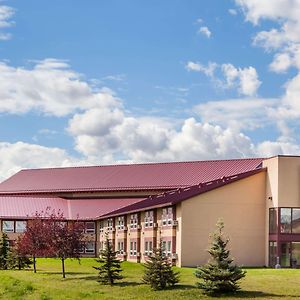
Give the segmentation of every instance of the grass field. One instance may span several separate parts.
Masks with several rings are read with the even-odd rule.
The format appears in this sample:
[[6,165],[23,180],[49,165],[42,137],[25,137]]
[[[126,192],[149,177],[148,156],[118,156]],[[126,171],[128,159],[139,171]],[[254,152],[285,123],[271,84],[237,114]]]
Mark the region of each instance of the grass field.
[[[7,299],[104,299],[153,299],[158,300],[159,298],[164,299],[216,299],[210,297],[204,296],[199,289],[195,288],[196,279],[193,274],[194,269],[186,268],[180,269],[181,275],[181,281],[179,285],[172,289],[164,291],[151,291],[149,287],[140,283],[143,272],[142,265],[131,263],[123,263],[124,273],[125,279],[113,287],[100,285],[97,281],[97,272],[92,267],[95,263],[94,259],[82,259],[80,265],[75,261],[66,261],[67,279],[61,279],[60,268],[60,261],[52,259],[38,259],[38,274],[33,274],[32,270],[20,271],[0,271],[0,299]],[[280,270],[266,269],[248,269],[246,278],[242,282],[242,291],[233,296],[221,297],[217,299],[280,299],[300,299],[300,270],[284,269]]]

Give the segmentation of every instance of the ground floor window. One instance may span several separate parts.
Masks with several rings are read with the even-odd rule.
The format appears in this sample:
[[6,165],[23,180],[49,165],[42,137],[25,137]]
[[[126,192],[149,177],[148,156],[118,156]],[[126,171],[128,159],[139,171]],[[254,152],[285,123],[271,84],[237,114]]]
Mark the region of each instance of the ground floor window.
[[136,256],[137,254],[137,242],[135,241],[131,241],[130,244],[130,255],[132,256]]
[[277,242],[275,241],[271,241],[269,244],[269,266],[274,267],[277,263]]
[[147,256],[152,254],[153,248],[153,242],[151,241],[145,241],[145,255]]
[[119,254],[123,254],[124,252],[124,241],[118,241],[118,246],[117,250]]
[[85,245],[85,253],[95,253],[95,242],[91,241],[90,242],[86,242]]

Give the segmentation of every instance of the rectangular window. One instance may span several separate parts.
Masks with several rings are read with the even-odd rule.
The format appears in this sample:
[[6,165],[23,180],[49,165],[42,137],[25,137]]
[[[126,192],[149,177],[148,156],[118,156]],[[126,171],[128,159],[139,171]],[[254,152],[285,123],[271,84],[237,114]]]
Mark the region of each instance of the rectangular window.
[[145,241],[145,255],[148,255],[148,250],[149,252],[148,247],[148,241]]
[[2,223],[2,231],[7,233],[12,232],[14,232],[14,221],[6,220],[5,219]]
[[16,226],[15,230],[17,233],[21,233],[25,232],[27,226],[27,222],[25,221],[16,221],[15,227]]
[[85,247],[85,253],[95,253],[95,243],[92,241],[88,242],[86,242]]
[[131,214],[130,217],[130,228],[133,229],[137,229],[138,221],[138,215],[136,214]]
[[269,242],[269,266],[274,268],[277,263],[277,242]]
[[148,253],[151,254],[152,254],[153,247],[152,244],[153,244],[152,241],[149,241],[149,248]]
[[269,211],[269,233],[272,234],[276,234],[277,232],[277,209],[273,208],[272,207]]
[[104,221],[100,221],[99,226],[99,231],[102,232],[104,231]]
[[281,246],[281,256],[280,263],[282,267],[290,267],[291,263],[291,243],[287,242],[289,243],[282,243]]
[[88,233],[95,233],[95,222],[86,222],[85,225],[85,232]]
[[133,242],[130,242],[130,254],[132,257],[134,252],[133,251],[134,245],[133,247]]
[[153,215],[154,215],[153,211],[146,211],[145,214],[144,222],[145,226],[145,228],[152,227],[153,227]]
[[300,208],[293,208],[292,211],[292,233],[300,233]]
[[291,227],[292,213],[292,209],[290,208],[281,208],[280,211],[280,232],[283,233],[291,233]]
[[169,208],[164,208],[162,211],[162,225],[164,226],[168,225],[168,226],[172,225],[173,221],[173,208],[171,207],[167,207]]
[[118,216],[117,225],[118,230],[124,230],[125,220],[124,216],[120,216],[119,218]]

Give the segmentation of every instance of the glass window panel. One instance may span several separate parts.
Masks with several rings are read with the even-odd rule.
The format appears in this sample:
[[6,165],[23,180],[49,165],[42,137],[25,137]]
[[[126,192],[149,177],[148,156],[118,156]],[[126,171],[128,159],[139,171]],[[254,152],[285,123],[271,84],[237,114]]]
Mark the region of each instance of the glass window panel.
[[277,242],[270,242],[269,245],[269,266],[271,267],[275,267],[275,266],[277,262]]
[[95,243],[91,241],[92,242],[86,242],[85,247],[85,252],[88,253],[94,253],[95,251]]
[[291,247],[290,243],[282,243],[281,246],[281,266],[284,267],[290,267],[291,255]]
[[300,233],[300,208],[293,208],[292,211],[292,233]]
[[270,234],[274,234],[277,233],[277,210],[275,208],[271,208],[269,211],[269,232]]
[[10,221],[7,220],[3,221],[2,226],[2,231],[5,232],[14,232],[14,221]]
[[16,221],[16,232],[22,233],[25,232],[27,224],[27,222],[25,221]]
[[280,227],[281,233],[291,233],[291,217],[292,209],[290,208],[281,208],[280,213],[281,211],[280,223]]
[[295,267],[300,265],[300,242],[292,242],[292,261],[293,267]]
[[86,233],[94,233],[95,231],[95,222],[87,222],[85,223],[86,229]]

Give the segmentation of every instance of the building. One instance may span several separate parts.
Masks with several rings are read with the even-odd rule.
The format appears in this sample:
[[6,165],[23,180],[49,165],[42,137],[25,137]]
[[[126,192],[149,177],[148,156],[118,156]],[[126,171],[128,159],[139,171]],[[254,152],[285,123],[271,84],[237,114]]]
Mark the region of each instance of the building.
[[0,214],[2,231],[8,233],[10,240],[14,240],[26,227],[27,222],[35,212],[43,210],[47,207],[62,211],[69,222],[78,218],[85,224],[86,241],[83,256],[96,256],[103,245],[104,237],[107,231],[121,259],[140,263],[144,261],[160,239],[163,243],[167,254],[177,266],[195,266],[206,262],[208,258],[207,250],[210,234],[214,229],[218,218],[224,219],[226,235],[230,237],[230,248],[237,263],[247,266],[275,266],[278,256],[281,266],[300,265],[300,156],[277,156],[269,158],[262,158],[204,161],[83,167],[22,170],[0,184]]

